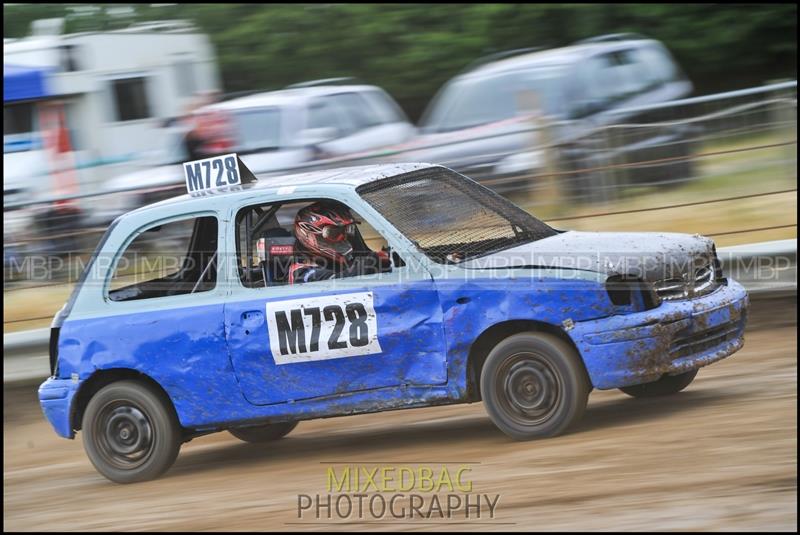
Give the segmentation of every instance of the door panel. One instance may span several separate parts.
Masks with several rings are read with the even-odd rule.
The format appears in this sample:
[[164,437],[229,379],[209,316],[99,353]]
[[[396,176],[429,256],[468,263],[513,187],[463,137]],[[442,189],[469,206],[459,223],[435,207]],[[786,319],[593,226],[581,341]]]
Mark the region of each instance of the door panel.
[[414,277],[407,266],[390,273],[267,288],[235,290],[225,307],[225,325],[231,359],[242,392],[250,403],[264,405],[401,385],[427,385],[444,384],[447,379],[442,314],[437,292],[429,275]]

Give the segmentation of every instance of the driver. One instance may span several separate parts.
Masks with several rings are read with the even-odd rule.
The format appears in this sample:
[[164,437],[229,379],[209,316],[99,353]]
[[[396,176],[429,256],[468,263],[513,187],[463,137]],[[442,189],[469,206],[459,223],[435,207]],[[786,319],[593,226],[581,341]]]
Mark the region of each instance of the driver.
[[289,268],[288,280],[289,284],[379,273],[389,270],[391,265],[388,253],[383,251],[373,252],[364,243],[362,239],[357,239],[357,222],[346,206],[336,202],[324,201],[312,204],[298,211],[295,219],[294,230],[297,243],[295,252],[296,260]]

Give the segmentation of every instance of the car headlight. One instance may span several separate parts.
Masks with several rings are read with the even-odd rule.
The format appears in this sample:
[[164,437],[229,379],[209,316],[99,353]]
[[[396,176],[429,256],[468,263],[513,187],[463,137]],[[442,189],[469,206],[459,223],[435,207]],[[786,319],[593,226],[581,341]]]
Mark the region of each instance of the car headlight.
[[634,311],[648,310],[656,307],[660,305],[661,301],[652,284],[649,283],[637,277],[621,275],[611,275],[606,281],[605,286],[610,300],[614,306],[621,307],[629,307]]

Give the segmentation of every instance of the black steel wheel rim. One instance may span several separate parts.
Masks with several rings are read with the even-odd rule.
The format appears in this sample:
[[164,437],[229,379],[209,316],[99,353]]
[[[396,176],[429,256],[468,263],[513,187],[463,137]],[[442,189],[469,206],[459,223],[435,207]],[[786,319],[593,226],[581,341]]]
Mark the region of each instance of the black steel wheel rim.
[[100,410],[93,429],[99,452],[107,462],[117,468],[127,470],[138,468],[146,462],[152,453],[154,444],[152,425],[144,410],[131,401],[126,400],[110,402]]
[[563,395],[563,381],[550,361],[544,355],[528,352],[521,352],[508,357],[499,369],[495,379],[500,403],[505,412],[515,423],[525,426],[534,426],[543,424],[553,416],[561,402]]

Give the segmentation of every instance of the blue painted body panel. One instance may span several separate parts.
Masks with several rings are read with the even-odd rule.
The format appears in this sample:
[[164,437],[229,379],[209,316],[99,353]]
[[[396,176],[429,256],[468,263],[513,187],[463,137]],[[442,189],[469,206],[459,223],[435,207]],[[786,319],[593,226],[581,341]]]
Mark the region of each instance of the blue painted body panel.
[[444,316],[445,335],[447,341],[448,369],[449,382],[462,397],[467,393],[467,367],[469,353],[473,343],[479,335],[491,327],[502,322],[521,320],[531,320],[549,324],[559,328],[564,318],[571,318],[575,321],[601,317],[611,314],[613,310],[603,286],[593,281],[572,281],[568,289],[563,288],[560,280],[546,277],[522,276],[518,273],[513,279],[500,272],[493,278],[469,278],[463,274],[436,280]]
[[[372,390],[365,391],[361,371],[375,366],[377,361],[360,361],[361,366],[342,366],[342,360],[354,362],[360,359],[343,359],[310,364],[326,364],[326,374],[311,375],[299,374],[296,386],[298,397],[315,398],[297,402],[289,401],[267,405],[252,404],[243,394],[229,357],[223,330],[221,305],[119,316],[111,325],[101,319],[66,321],[62,327],[61,353],[59,357],[59,378],[50,378],[40,387],[39,395],[46,415],[61,436],[67,436],[65,418],[70,413],[73,392],[97,370],[130,369],[146,375],[161,385],[172,401],[182,425],[188,428],[222,427],[227,423],[256,419],[287,420],[368,411],[370,407],[397,408],[445,401],[451,397],[445,387],[414,387],[412,379],[402,380],[403,385],[389,385],[382,381],[369,386]],[[407,353],[395,351],[401,340],[390,341],[400,333],[387,333],[387,350],[395,354],[403,372],[417,382],[445,380],[443,356],[435,365],[421,365]],[[261,376],[263,389],[287,392],[285,375],[266,373]],[[316,381],[309,388],[320,388],[313,397],[303,392],[302,380]],[[70,395],[60,396],[66,384],[70,389]],[[78,375],[78,383],[68,379],[73,373]],[[49,399],[51,392],[58,392],[57,399]],[[80,340],[92,340],[84,345]]]
[[[280,300],[269,296],[269,292],[262,293],[263,297],[228,303],[225,308],[225,319],[230,353],[238,382],[247,400],[258,405],[264,405],[378,388],[406,385],[432,385],[443,384],[447,381],[441,308],[431,280],[411,283],[381,284],[369,287],[352,287],[345,291],[313,292],[314,286],[299,296],[309,298],[372,290],[382,352],[363,356],[277,365],[270,352],[270,342],[264,318],[265,303]],[[245,321],[242,316],[250,312],[256,312],[256,321]]]
[[[681,373],[707,365],[730,355],[742,347],[748,301],[745,289],[733,280],[703,298],[686,301],[663,302],[657,309],[625,315],[577,323],[569,333],[582,357],[593,386],[599,389],[609,389],[654,381],[664,374]],[[677,338],[700,334],[730,324],[734,330],[729,339],[681,358],[674,358],[669,351]]]
[[[437,336],[418,314],[396,314],[407,322],[382,330],[389,359],[383,355],[297,364],[301,368],[277,374],[265,341],[236,342],[236,334],[227,348],[220,305],[120,316],[110,323],[102,319],[67,321],[63,327],[59,368],[61,378],[77,373],[81,382],[99,369],[130,368],[148,376],[160,384],[172,399],[182,425],[189,428],[213,428],[240,421],[301,419],[467,400],[467,359],[471,345],[483,331],[502,321],[530,319],[557,326],[567,316],[576,323],[568,333],[578,347],[594,387],[605,389],[646,382],[663,374],[697,368],[729,355],[742,345],[743,322],[736,338],[711,350],[670,362],[666,350],[674,334],[693,325],[708,329],[740,317],[747,304],[746,292],[735,281],[705,297],[691,301],[667,303],[647,312],[601,317],[611,311],[602,308],[602,287],[587,281],[567,293],[555,291],[559,282],[539,278],[508,280],[504,291],[495,278],[468,282],[444,281],[437,283],[444,313],[442,322],[447,338],[447,383],[443,384],[444,360],[439,360],[434,346],[417,353],[427,341],[434,343]],[[69,436],[65,420],[76,385],[64,379],[50,379],[39,392],[44,411],[60,435]],[[248,382],[237,378],[230,355],[250,344],[258,344],[260,360],[245,363],[254,377]],[[408,309],[414,290],[392,291],[378,300],[378,310],[391,314],[392,305]],[[270,405],[249,401],[244,391],[249,388],[268,393],[278,392]],[[71,393],[57,399],[45,399],[41,396],[68,383]],[[455,298],[469,297],[467,304],[457,304]],[[258,376],[259,363],[265,366]]]
[[[507,321],[536,321],[562,331],[577,347],[594,387],[604,389],[652,381],[664,373],[678,373],[702,366],[734,353],[741,345],[748,296],[733,280],[708,295],[689,300],[669,302],[643,312],[612,304],[605,286],[606,275],[589,270],[526,267],[502,269],[467,269],[433,263],[352,189],[361,182],[355,179],[351,185],[299,185],[287,193],[247,190],[227,196],[162,203],[124,215],[101,244],[100,257],[110,261],[94,262],[57,321],[60,327],[57,376],[47,380],[38,390],[43,411],[60,436],[73,437],[76,392],[99,371],[120,369],[137,371],[159,384],[171,399],[181,424],[190,430],[216,430],[244,423],[295,420],[468,401],[468,357],[477,337],[492,327]],[[242,287],[237,271],[234,226],[236,211],[249,204],[322,196],[344,202],[361,214],[408,264],[388,275],[360,277],[332,284],[326,281],[259,289]],[[210,214],[218,217],[221,258],[216,289],[202,293],[120,302],[109,301],[106,288],[116,260],[131,240],[149,226],[177,218]],[[264,312],[267,302],[372,291],[381,352],[353,357],[277,365],[272,357],[266,317],[250,312]],[[734,323],[738,329],[725,341],[673,359],[668,355],[676,339]]]
[[65,438],[74,438],[74,433],[71,418],[72,401],[77,392],[79,386],[78,382],[67,379],[60,379],[50,378],[40,386],[38,394],[40,401],[40,405],[45,416],[51,424],[58,435]]

